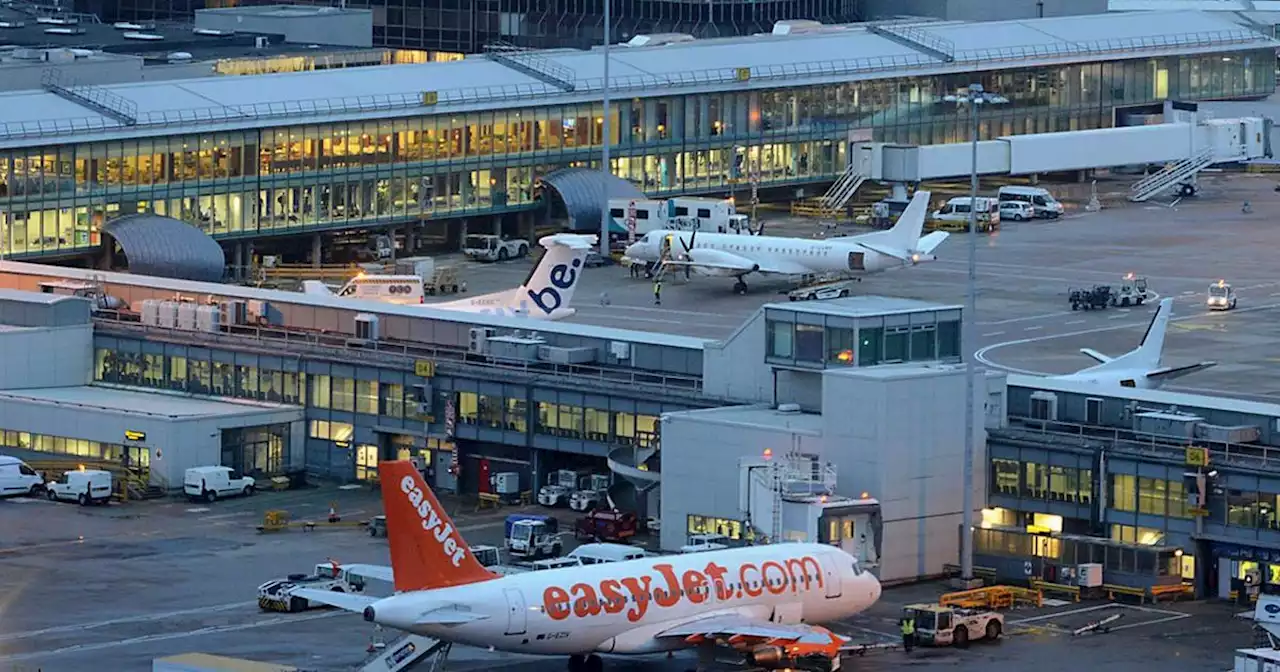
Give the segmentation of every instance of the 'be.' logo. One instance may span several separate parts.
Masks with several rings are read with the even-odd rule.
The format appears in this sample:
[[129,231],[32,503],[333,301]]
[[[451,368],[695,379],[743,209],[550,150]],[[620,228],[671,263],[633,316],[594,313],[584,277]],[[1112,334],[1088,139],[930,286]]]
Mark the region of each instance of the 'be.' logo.
[[561,264],[554,266],[548,274],[550,286],[544,287],[536,292],[532,289],[527,290],[529,298],[547,315],[551,314],[562,306],[563,300],[561,292],[571,289],[575,284],[579,274],[578,270],[583,262],[579,259],[574,259],[570,265]]

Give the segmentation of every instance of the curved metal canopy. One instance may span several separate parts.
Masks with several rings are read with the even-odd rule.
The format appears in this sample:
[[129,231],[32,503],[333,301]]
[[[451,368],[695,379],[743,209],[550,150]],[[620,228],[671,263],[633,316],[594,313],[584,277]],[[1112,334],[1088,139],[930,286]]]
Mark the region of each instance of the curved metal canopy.
[[103,232],[119,242],[128,261],[130,271],[137,274],[193,281],[220,282],[224,276],[225,256],[221,246],[202,230],[183,221],[150,213],[142,213],[115,218],[104,225]]
[[602,209],[607,193],[609,198],[643,199],[647,196],[631,182],[613,175],[607,175],[599,170],[577,167],[572,167],[555,171],[543,177],[542,182],[556,192],[564,204],[570,220],[570,228],[574,230],[598,229],[603,215]]

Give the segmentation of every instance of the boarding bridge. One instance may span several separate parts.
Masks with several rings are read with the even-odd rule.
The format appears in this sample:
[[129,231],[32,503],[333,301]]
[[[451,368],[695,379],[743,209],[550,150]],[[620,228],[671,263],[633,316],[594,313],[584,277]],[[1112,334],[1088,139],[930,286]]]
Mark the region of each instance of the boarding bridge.
[[405,634],[382,647],[377,647],[360,668],[360,672],[404,672],[414,668],[432,658],[432,665],[429,669],[434,670],[442,661],[441,656],[436,656],[449,645],[437,639],[415,634]]
[[[1211,165],[1272,158],[1270,139],[1272,120],[1252,117],[1231,119],[1202,119],[1141,126],[1009,136],[978,142],[977,171],[980,175],[1024,175],[1137,165],[1166,164],[1162,170],[1149,175],[1132,186],[1129,199],[1139,203],[1177,187],[1183,196],[1193,194],[1196,175]],[[918,183],[971,176],[973,166],[973,143],[914,146],[885,143],[856,143],[850,147],[850,162],[824,199],[824,205],[843,207],[859,184],[868,179],[892,183]]]

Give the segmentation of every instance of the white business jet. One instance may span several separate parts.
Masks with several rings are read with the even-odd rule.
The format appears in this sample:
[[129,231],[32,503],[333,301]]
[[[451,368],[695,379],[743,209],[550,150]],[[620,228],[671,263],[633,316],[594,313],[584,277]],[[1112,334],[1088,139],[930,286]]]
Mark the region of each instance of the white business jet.
[[1093,349],[1083,348],[1080,352],[1100,363],[1073,374],[1052,377],[1056,379],[1147,389],[1158,389],[1164,382],[1214,366],[1215,362],[1209,361],[1174,367],[1162,366],[1161,361],[1164,342],[1172,310],[1173,298],[1164,298],[1161,302],[1139,346],[1135,349],[1119,357],[1111,358]]
[[463,312],[525,317],[542,320],[558,320],[573,315],[576,311],[568,307],[582,273],[584,261],[598,239],[596,235],[569,234],[561,233],[543,237],[538,242],[547,250],[530,272],[524,283],[517,288],[456,301],[426,304],[423,289],[423,279],[415,275],[359,275],[335,293],[320,281],[303,281],[303,293],[320,296],[334,296],[406,305],[426,305],[431,308]]
[[748,236],[662,230],[652,231],[626,249],[626,257],[648,263],[661,263],[667,267],[712,277],[732,277],[736,279],[734,291],[741,294],[748,292],[744,277],[752,273],[793,277],[834,275],[856,276],[909,266],[935,259],[931,252],[949,236],[943,231],[921,236],[931,193],[918,190],[892,229],[852,236],[819,240],[756,235]]
[[708,661],[720,647],[732,647],[754,666],[770,669],[797,668],[827,671],[835,669],[849,639],[812,623],[843,619],[868,609],[881,595],[880,582],[839,547],[808,543],[784,543],[553,569],[499,576],[481,566],[428,486],[409,461],[392,461],[379,464],[395,595],[383,598],[310,589],[295,591],[297,596],[360,614],[366,621],[452,643],[516,653],[567,656],[570,672],[602,672],[601,654],[647,654],[695,647]]

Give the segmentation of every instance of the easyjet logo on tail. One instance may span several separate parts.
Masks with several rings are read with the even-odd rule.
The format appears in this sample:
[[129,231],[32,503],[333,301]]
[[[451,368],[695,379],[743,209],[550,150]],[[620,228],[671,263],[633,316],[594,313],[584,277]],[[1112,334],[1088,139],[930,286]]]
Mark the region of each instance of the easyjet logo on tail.
[[782,561],[768,561],[761,564],[743,563],[732,573],[725,566],[710,562],[703,569],[692,569],[679,573],[668,562],[652,565],[653,575],[606,579],[596,583],[576,583],[567,588],[554,586],[545,589],[543,595],[543,609],[551,619],[559,621],[570,617],[585,618],[603,613],[614,614],[625,613],[629,622],[639,622],[651,607],[670,608],[682,602],[702,604],[712,597],[721,602],[749,597],[754,598],[768,592],[777,596],[787,592],[796,593],[825,586],[821,564],[812,555]]
[[416,480],[410,475],[405,475],[401,480],[401,491],[406,494],[409,502],[415,509],[421,520],[422,529],[432,535],[441,544],[445,554],[449,556],[454,567],[460,567],[466,552],[465,548],[456,542],[452,535],[453,529],[451,523],[441,518],[424,495],[423,490],[417,486]]

